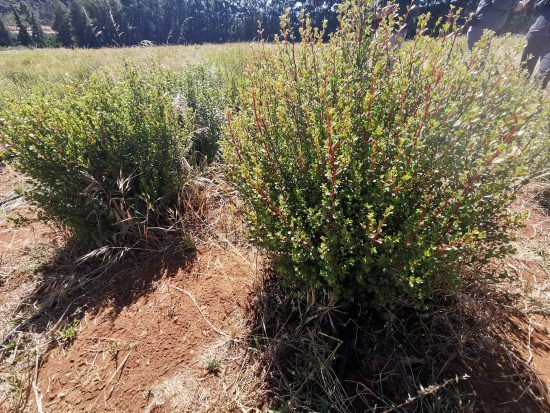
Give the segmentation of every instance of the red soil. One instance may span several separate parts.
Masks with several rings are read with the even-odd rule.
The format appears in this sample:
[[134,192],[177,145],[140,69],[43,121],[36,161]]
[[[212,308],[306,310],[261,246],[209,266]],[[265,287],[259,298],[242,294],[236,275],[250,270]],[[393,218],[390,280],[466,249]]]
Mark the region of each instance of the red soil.
[[57,347],[48,354],[40,371],[38,384],[44,397],[43,404],[46,411],[80,412],[89,411],[116,412],[142,412],[150,404],[148,390],[190,366],[197,375],[207,378],[207,361],[198,364],[197,358],[221,339],[230,336],[235,327],[235,320],[243,319],[248,297],[255,273],[240,257],[217,248],[200,248],[196,261],[187,266],[173,259],[153,259],[148,263],[129,269],[104,291],[97,291],[88,297],[89,302],[101,304],[89,309],[80,323],[76,340],[65,349]]
[[517,232],[516,254],[504,262],[498,264],[500,270],[504,269],[515,278],[514,282],[502,286],[502,292],[507,298],[487,303],[487,310],[493,337],[498,343],[492,348],[484,349],[478,362],[468,367],[471,376],[470,383],[483,408],[484,413],[494,412],[503,413],[513,412],[524,413],[550,412],[550,274],[547,269],[550,249],[550,216],[546,210],[532,198],[532,194],[527,193],[513,207],[515,211],[528,212],[527,224]]

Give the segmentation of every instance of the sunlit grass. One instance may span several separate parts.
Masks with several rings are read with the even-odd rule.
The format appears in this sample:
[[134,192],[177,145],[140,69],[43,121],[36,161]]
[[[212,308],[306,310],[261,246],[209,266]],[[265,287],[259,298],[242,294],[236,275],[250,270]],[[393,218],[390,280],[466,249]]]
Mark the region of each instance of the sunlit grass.
[[230,71],[232,66],[242,73],[243,66],[257,48],[259,44],[249,43],[239,43],[237,44],[209,45],[142,47],[91,49],[16,49],[0,50],[0,93],[6,93],[18,95],[26,94],[31,90],[38,88],[48,89],[67,82],[78,82],[88,79],[92,73],[103,70],[117,71],[127,62],[143,65],[156,64],[175,70],[181,70],[187,65],[208,61]]

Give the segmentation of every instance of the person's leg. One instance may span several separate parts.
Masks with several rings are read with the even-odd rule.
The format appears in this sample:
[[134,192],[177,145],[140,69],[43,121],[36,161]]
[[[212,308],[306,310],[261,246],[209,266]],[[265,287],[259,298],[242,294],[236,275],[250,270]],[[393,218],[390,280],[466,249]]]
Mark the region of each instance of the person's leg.
[[471,51],[474,47],[476,43],[480,40],[483,34],[483,28],[480,27],[475,25],[472,25],[468,30],[467,35],[467,39],[468,49]]
[[527,43],[524,48],[521,60],[521,69],[526,71],[529,77],[532,75],[540,56],[540,45],[538,39],[539,38],[527,36]]
[[542,88],[545,89],[550,81],[550,38],[543,39],[546,43],[546,47],[542,54],[540,58],[540,64],[538,73],[537,77],[541,82]]

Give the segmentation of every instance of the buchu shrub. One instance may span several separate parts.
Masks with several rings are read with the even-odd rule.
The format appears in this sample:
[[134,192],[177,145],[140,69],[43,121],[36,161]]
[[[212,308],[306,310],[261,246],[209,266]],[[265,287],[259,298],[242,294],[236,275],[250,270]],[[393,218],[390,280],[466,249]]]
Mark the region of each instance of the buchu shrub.
[[[223,122],[216,126],[211,124],[219,117],[213,103],[205,98],[207,92],[203,91],[199,100],[192,92],[198,88],[188,76],[158,68],[148,69],[128,65],[120,74],[96,74],[87,82],[60,87],[59,92],[35,93],[26,98],[4,102],[0,116],[1,139],[14,157],[14,166],[28,176],[32,185],[26,196],[40,207],[44,215],[69,227],[86,248],[109,246],[134,246],[138,243],[158,240],[173,223],[174,212],[183,213],[185,194],[195,166],[193,162],[196,156],[192,148],[207,121],[209,129],[219,130]],[[208,83],[205,74],[195,80],[203,85]],[[208,142],[215,140],[210,132]]]
[[540,169],[548,145],[549,113],[542,94],[520,77],[512,52],[497,58],[480,46],[471,56],[464,50],[454,15],[439,25],[437,39],[424,32],[427,16],[419,20],[419,34],[411,41],[395,40],[396,16],[391,13],[374,23],[370,1],[352,0],[341,5],[339,29],[325,42],[323,31],[312,28],[309,19],[303,16],[298,39],[293,39],[287,16],[282,18],[282,34],[275,51],[262,54],[250,72],[242,110],[228,116],[228,133],[223,145],[231,179],[243,198],[252,240],[270,253],[276,267],[297,290],[312,286],[332,295],[334,299],[377,307],[401,301],[420,305],[437,290],[457,287],[462,271],[509,253],[510,232],[521,220],[507,211],[515,191]]
[[225,122],[225,111],[229,103],[226,98],[224,79],[214,65],[208,67],[201,65],[197,65],[188,68],[181,76],[180,81],[182,88],[182,92],[178,97],[178,104],[186,108],[189,118],[194,126],[192,141],[192,149],[195,161],[200,164],[204,162],[210,163],[216,159],[219,151],[219,141],[222,134]]

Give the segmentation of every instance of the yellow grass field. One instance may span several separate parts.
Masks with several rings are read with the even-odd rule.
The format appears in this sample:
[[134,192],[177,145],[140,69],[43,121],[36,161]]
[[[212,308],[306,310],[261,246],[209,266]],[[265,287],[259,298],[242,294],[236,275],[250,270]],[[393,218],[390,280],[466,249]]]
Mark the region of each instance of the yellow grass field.
[[[21,49],[7,50],[0,50],[0,92],[14,94],[23,94],[34,88],[43,88],[54,87],[60,83],[73,81],[77,82],[88,78],[92,73],[102,70],[116,70],[126,62],[141,64],[158,64],[176,70],[181,69],[189,64],[195,64],[206,61],[217,62],[221,64],[242,64],[248,60],[255,49],[260,47],[258,43],[241,44],[170,46],[89,49],[47,49],[25,50]],[[510,36],[508,37],[498,37],[493,40],[492,47],[496,50],[512,49],[516,51],[519,66],[520,51],[524,41],[523,36]],[[465,47],[465,39],[461,39],[461,47]]]
[[207,61],[217,62],[221,64],[225,62],[246,62],[258,44],[237,44],[182,46],[139,47],[123,48],[83,49],[43,49],[27,50],[17,49],[0,51],[0,92],[14,94],[24,94],[33,88],[53,88],[60,83],[71,82],[78,82],[88,78],[92,73],[103,70],[115,70],[123,66],[126,62],[147,65],[152,64],[161,65],[174,70],[178,70],[190,64],[196,64]]

